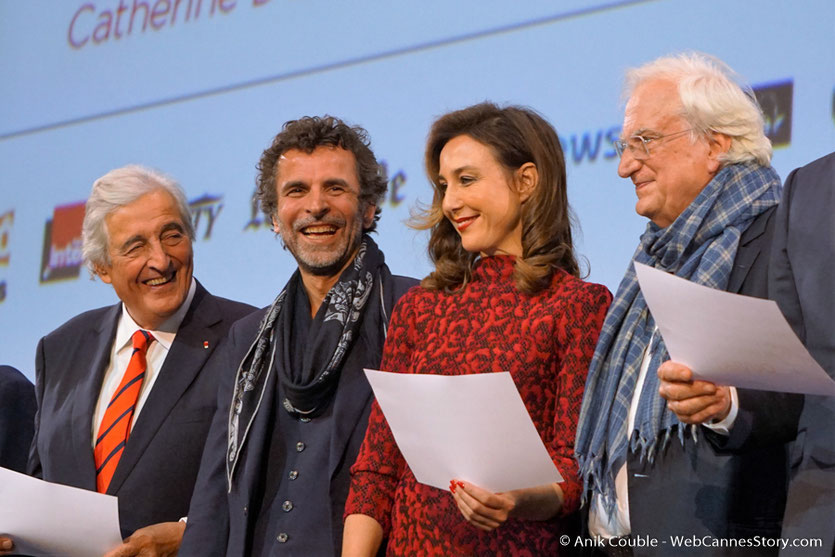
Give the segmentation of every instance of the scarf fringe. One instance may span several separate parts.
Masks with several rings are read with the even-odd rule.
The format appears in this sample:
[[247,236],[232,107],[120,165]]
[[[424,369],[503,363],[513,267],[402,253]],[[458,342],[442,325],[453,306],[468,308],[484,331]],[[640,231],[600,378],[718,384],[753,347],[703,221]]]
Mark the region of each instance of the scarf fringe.
[[[589,495],[596,495],[600,497],[606,513],[610,515],[615,512],[616,504],[615,476],[617,471],[607,466],[609,459],[604,459],[602,455],[595,455],[588,457],[581,455],[576,455],[580,476],[583,480],[583,493],[581,499],[581,507],[590,502]],[[675,436],[683,448],[688,438],[687,432],[694,445],[698,443],[698,426],[678,423],[659,433],[657,437],[652,439],[639,435],[633,435],[628,446],[631,453],[639,453],[639,459],[641,463],[647,461],[650,465],[654,464],[657,454],[666,450],[672,440]]]
[[642,434],[634,436],[630,442],[630,451],[634,453],[640,452],[640,463],[646,461],[650,464],[654,464],[655,458],[659,451],[665,451],[674,435],[675,435],[683,448],[685,446],[686,434],[687,430],[690,429],[690,437],[694,443],[698,443],[698,438],[696,430],[697,426],[677,423],[666,429],[651,439]]

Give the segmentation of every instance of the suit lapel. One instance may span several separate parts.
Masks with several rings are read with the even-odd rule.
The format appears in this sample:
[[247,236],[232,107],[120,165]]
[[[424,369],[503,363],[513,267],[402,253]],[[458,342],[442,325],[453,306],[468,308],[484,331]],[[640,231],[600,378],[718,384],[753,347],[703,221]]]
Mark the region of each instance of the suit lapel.
[[[234,476],[237,475],[241,499],[245,501],[253,501],[251,492],[260,485],[259,481],[263,476],[263,471],[267,464],[267,455],[261,451],[269,451],[272,433],[271,420],[278,421],[278,416],[273,417],[272,408],[277,412],[284,412],[283,408],[276,395],[277,389],[278,373],[273,362],[264,381],[259,403],[257,408],[246,425],[247,433],[241,440],[237,454],[237,463]],[[236,481],[228,479],[229,464],[227,459],[227,487],[231,490]],[[250,455],[246,451],[247,447],[252,447],[254,452]],[[226,448],[228,455],[228,444]]]
[[766,232],[770,216],[773,212],[773,209],[760,214],[742,234],[727,288],[727,292],[739,293],[746,278],[763,250],[770,247],[760,240]]
[[[200,371],[220,340],[219,336],[211,327],[223,319],[215,302],[203,287],[197,282],[197,289],[190,308],[179,328],[173,343],[150,393],[132,430],[130,438],[109,486],[108,493],[113,494],[117,493],[166,419]],[[204,342],[208,342],[208,348],[204,348]]]
[[[371,311],[364,316],[360,337],[346,357],[335,396],[332,422],[333,426],[330,443],[329,458],[329,476],[333,476],[342,461],[347,446],[357,428],[363,428],[362,436],[367,424],[366,420],[361,420],[363,413],[367,414],[373,394],[362,368],[367,367],[375,369],[379,367],[381,354],[375,354],[377,350],[370,346],[366,339],[382,336],[382,329],[378,315]],[[379,295],[375,288],[371,295]]]
[[359,423],[362,414],[368,410],[373,395],[364,373],[361,368],[344,369],[343,371],[348,371],[341,376],[334,407],[333,428],[331,436],[329,456],[329,476],[333,476],[343,459],[346,448],[355,430],[360,427],[365,428],[368,422]]
[[84,333],[77,350],[77,359],[68,363],[67,372],[77,375],[79,379],[76,395],[72,397],[72,428],[73,452],[80,472],[79,487],[96,491],[96,468],[93,454],[92,435],[93,419],[97,402],[100,395],[105,369],[109,363],[112,345],[114,341],[118,320],[121,310],[121,304],[117,304],[108,309],[101,320]]

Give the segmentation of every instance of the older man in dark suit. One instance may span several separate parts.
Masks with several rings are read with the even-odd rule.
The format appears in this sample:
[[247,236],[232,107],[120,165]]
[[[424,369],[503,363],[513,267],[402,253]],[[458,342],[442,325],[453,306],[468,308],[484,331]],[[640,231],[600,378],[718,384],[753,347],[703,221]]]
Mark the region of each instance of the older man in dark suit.
[[86,209],[83,230],[83,255],[92,273],[113,287],[122,303],[80,314],[43,338],[38,345],[36,361],[36,386],[38,406],[28,472],[46,480],[118,496],[121,529],[128,540],[113,555],[167,555],[175,553],[185,525],[177,520],[186,516],[207,432],[214,411],[220,368],[209,365],[232,323],[252,311],[250,306],[213,296],[192,277],[194,233],[184,193],[173,180],[157,172],[136,165],[113,170],[95,182]]
[[[787,479],[785,443],[777,441],[759,448],[728,454],[708,442],[713,436],[726,437],[738,411],[767,406],[774,412],[798,412],[799,398],[696,383],[694,397],[681,395],[694,384],[690,370],[670,360],[630,265],[607,316],[590,370],[578,430],[576,453],[592,494],[589,509],[589,531],[608,540],[602,552],[621,555],[623,549],[642,555],[685,554],[671,545],[673,536],[690,539],[773,538],[779,536]],[[634,259],[700,284],[727,291],[762,297],[767,294],[768,257],[780,190],[780,179],[770,166],[771,146],[763,131],[762,115],[749,89],[735,82],[732,71],[723,62],[705,55],[692,53],[658,59],[627,73],[629,97],[624,116],[623,139],[615,144],[621,156],[618,173],[632,180],[637,198],[636,211],[650,220]],[[712,544],[700,550],[704,555],[735,555],[739,548]],[[656,542],[636,548],[636,538]],[[757,555],[777,553],[760,547]]]
[[33,428],[36,405],[34,386],[22,373],[12,366],[0,366],[0,466],[20,472],[25,472],[28,451],[33,435]]

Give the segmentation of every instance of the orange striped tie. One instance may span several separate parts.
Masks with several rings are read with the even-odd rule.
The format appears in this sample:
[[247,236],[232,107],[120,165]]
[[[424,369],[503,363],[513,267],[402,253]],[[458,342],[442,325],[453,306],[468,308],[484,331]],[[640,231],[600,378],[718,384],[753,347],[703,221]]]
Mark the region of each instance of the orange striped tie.
[[97,479],[97,492],[105,493],[110,483],[129,437],[134,412],[146,370],[146,355],[147,347],[154,339],[148,331],[138,330],[132,336],[133,352],[126,371],[105,412],[99,429],[94,451]]

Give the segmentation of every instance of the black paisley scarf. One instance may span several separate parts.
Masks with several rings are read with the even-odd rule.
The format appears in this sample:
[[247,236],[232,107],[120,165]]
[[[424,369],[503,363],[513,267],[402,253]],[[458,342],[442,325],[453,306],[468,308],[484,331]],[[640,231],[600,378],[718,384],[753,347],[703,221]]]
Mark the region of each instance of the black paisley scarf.
[[[310,342],[303,356],[292,356],[284,349],[279,354],[280,379],[285,397],[281,404],[289,413],[304,419],[314,417],[327,408],[337,387],[343,360],[359,334],[359,329],[364,311],[372,310],[382,302],[371,296],[374,284],[385,265],[383,254],[371,238],[364,234],[355,260],[342,273],[323,301],[324,311],[319,311],[311,328]],[[231,475],[239,448],[247,432],[239,430],[242,425],[248,428],[260,404],[267,378],[273,369],[278,345],[290,338],[287,333],[293,323],[293,312],[281,310],[296,299],[298,291],[303,285],[298,269],[270,307],[260,325],[258,333],[237,371],[234,393],[229,419],[227,464]]]

